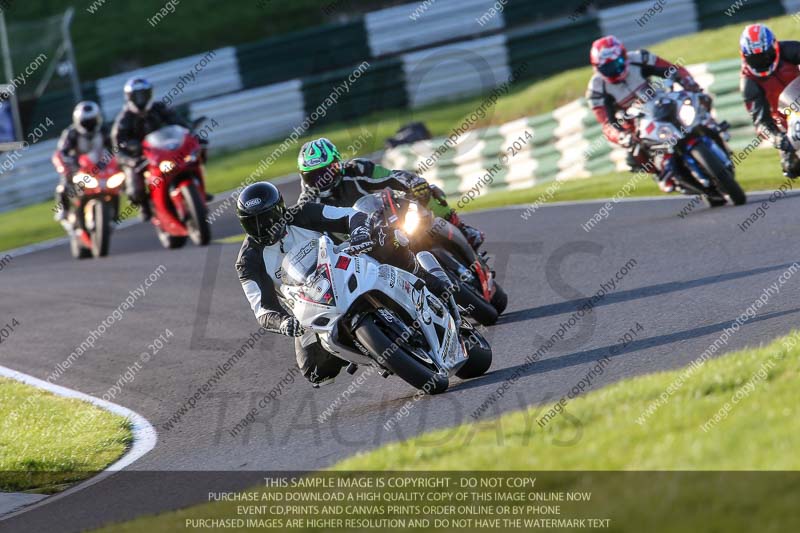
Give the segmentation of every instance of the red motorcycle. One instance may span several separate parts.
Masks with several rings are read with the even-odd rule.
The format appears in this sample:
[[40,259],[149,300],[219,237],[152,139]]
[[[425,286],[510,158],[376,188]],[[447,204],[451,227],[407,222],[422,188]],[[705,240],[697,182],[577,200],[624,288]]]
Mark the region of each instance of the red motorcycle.
[[[73,258],[103,257],[108,254],[112,229],[112,221],[118,217],[120,201],[120,192],[126,176],[121,172],[115,159],[96,161],[85,153],[78,159],[79,169],[71,178],[71,186],[67,193],[71,208],[69,214],[61,223],[70,236],[70,247]],[[59,173],[65,173],[65,166],[58,151],[52,157],[53,163]]]
[[202,246],[207,245],[211,238],[210,226],[207,220],[206,194],[204,185],[205,179],[203,165],[203,149],[200,143],[190,130],[177,125],[170,125],[148,134],[142,144],[146,167],[144,175],[149,191],[149,199],[153,215],[151,219],[160,241],[165,248],[181,248],[189,237],[195,244]]

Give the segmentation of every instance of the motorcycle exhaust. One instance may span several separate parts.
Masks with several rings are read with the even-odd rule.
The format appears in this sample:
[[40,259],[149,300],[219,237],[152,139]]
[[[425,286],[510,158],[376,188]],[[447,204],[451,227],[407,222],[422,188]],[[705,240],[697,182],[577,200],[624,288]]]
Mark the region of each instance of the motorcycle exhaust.
[[[440,280],[447,286],[452,286],[452,282],[442,268],[438,260],[429,251],[421,251],[416,254],[417,261],[420,267]],[[455,320],[457,331],[461,329],[461,316],[453,295],[451,290],[448,295],[448,305]]]

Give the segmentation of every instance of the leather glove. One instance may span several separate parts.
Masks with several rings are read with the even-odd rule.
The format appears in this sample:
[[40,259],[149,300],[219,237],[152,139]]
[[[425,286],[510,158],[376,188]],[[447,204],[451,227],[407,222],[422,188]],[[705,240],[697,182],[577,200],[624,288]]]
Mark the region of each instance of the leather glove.
[[783,152],[790,153],[794,152],[795,150],[791,142],[786,134],[781,134],[774,137],[773,142],[777,148]]
[[370,229],[371,225],[364,225],[353,230],[350,237],[350,244],[345,253],[352,255],[356,255],[369,252],[373,249],[374,243],[370,234]]
[[285,318],[281,323],[279,327],[280,334],[290,337],[298,337],[302,335],[304,331],[302,326],[296,318],[291,316]]
[[409,190],[415,198],[422,203],[427,203],[431,195],[431,187],[425,179],[415,175],[410,181],[409,186]]
[[625,149],[630,148],[633,144],[633,135],[629,132],[621,132],[617,139],[617,144]]

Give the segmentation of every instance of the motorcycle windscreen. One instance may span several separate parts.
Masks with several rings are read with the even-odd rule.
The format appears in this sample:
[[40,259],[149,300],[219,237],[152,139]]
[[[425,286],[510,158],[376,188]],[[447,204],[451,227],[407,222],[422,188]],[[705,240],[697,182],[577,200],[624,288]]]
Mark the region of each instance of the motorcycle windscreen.
[[787,117],[792,112],[800,112],[800,78],[797,78],[784,89],[779,98],[779,111]]
[[177,149],[182,145],[187,134],[189,133],[187,129],[177,125],[172,125],[160,129],[147,135],[144,140],[147,144],[153,148],[172,151]]
[[364,213],[369,214],[379,211],[383,208],[383,203],[380,194],[370,194],[359,198],[353,206],[353,209]]
[[285,284],[293,286],[301,286],[306,284],[315,272],[317,267],[317,252],[319,244],[319,239],[313,239],[307,242],[297,245],[284,257],[281,266],[282,273],[281,280]]

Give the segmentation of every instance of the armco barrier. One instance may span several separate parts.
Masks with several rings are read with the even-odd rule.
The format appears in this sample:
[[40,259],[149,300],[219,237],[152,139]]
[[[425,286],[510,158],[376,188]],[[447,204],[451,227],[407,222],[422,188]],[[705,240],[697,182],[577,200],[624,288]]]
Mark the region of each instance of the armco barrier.
[[156,99],[168,98],[167,102],[174,106],[241,90],[243,86],[239,74],[234,47],[230,47],[210,51],[173,61],[97,80],[97,93],[106,118],[112,120],[122,107],[124,99],[123,87],[126,81],[133,77],[144,77],[151,81],[155,88],[154,94]]
[[240,74],[245,88],[257,87],[284,81],[337,70],[368,59],[370,55],[363,19],[359,18],[353,21],[322,26],[271,38],[255,43],[240,46],[236,48]]
[[[386,166],[418,172],[450,194],[467,192],[479,182],[489,182],[489,189],[517,189],[553,180],[578,179],[609,172],[626,170],[625,151],[619,148],[613,148],[605,141],[600,127],[583,99],[570,103],[544,115],[515,121],[501,126],[472,131],[460,137],[454,147],[443,137],[386,151],[383,162]],[[738,88],[740,64],[738,60],[729,60],[716,63],[688,66],[694,77],[715,97],[715,113],[720,120],[727,120],[732,126],[732,149],[741,149],[752,141],[755,135],[750,118],[744,107]],[[508,151],[516,143],[524,149]]]
[[603,35],[612,34],[623,40],[630,51],[650,44],[699,31],[699,24],[695,0],[669,0],[660,5],[660,11],[653,10],[654,0],[645,0],[640,2],[604,9],[598,12],[600,28]]
[[504,26],[504,18],[498,13],[491,17],[491,10],[498,0],[461,0],[455,1],[415,2],[373,12],[364,16],[370,47],[373,57],[377,57],[429,46],[448,41],[467,38],[480,33],[501,30]]
[[305,115],[302,83],[299,79],[228,95],[213,98],[194,103],[190,107],[190,113],[193,119],[205,116],[215,120],[217,125],[210,129],[209,137],[214,149],[231,150],[256,145],[276,137],[290,132],[303,121]]

